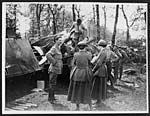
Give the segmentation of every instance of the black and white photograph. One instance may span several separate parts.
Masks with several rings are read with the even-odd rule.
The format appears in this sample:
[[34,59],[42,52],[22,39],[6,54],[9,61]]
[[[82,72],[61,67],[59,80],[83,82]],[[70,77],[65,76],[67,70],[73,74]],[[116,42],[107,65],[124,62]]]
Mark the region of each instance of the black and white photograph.
[[2,5],[2,114],[84,114],[98,114],[129,113],[149,113],[148,74],[148,23],[148,3],[138,3],[84,2],[44,2],[3,2]]

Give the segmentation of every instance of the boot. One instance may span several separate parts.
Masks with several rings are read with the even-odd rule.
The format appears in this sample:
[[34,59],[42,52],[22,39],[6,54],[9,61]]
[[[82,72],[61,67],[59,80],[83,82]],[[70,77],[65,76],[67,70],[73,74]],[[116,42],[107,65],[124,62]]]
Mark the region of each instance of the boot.
[[76,104],[76,109],[74,110],[79,111],[80,109],[79,104]]
[[92,111],[92,103],[89,103],[89,110]]
[[50,103],[55,104],[57,100],[55,97],[54,92],[54,90],[50,89],[49,93],[48,100]]
[[53,101],[54,99],[54,93],[52,89],[49,89],[48,99],[49,101]]

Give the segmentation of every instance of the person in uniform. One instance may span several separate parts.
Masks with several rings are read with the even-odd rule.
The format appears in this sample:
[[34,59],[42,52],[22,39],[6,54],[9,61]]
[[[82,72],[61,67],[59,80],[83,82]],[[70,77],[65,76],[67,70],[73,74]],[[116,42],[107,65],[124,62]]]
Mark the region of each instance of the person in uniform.
[[98,45],[102,47],[101,50],[98,55],[97,59],[96,61],[95,59],[96,63],[93,62],[95,65],[93,69],[93,73],[94,77],[92,87],[91,95],[92,99],[97,100],[96,104],[98,107],[101,103],[101,101],[106,99],[107,89],[107,67],[106,65],[107,53],[105,49],[105,48],[107,45],[106,41],[104,40],[100,40],[98,43]]
[[77,21],[73,23],[73,24],[70,29],[70,37],[72,38],[73,46],[74,48],[76,46],[78,42],[83,40],[85,38],[87,30],[82,23],[82,21],[79,17],[79,19],[77,19]]
[[[114,74],[115,80],[119,79],[120,81],[122,76],[123,70],[123,65],[127,60],[130,61],[131,59],[130,60],[126,52],[122,49],[117,46],[114,46],[113,51],[114,49],[114,51],[117,55],[119,58],[116,62],[113,63]],[[118,78],[118,74],[119,72],[119,76]]]
[[61,47],[62,42],[61,38],[56,38],[54,39],[55,43],[52,47],[46,54],[46,56],[47,58],[50,63],[49,70],[48,68],[49,76],[49,90],[48,99],[51,103],[55,103],[55,99],[56,101],[55,97],[54,92],[56,84],[58,74],[61,74],[62,72],[63,63],[62,62],[62,54],[60,50],[60,45]]
[[68,96],[67,100],[70,101],[72,102],[70,103],[75,103],[76,105],[76,110],[79,110],[79,105],[82,104],[89,104],[91,110],[91,94],[90,96],[91,88],[91,82],[93,75],[92,70],[89,65],[92,58],[91,54],[88,54],[90,53],[86,51],[85,47],[87,46],[85,42],[82,41],[77,44],[79,51],[74,54],[73,61],[74,67],[71,72],[70,75],[70,83],[68,91]]
[[118,73],[119,69],[120,65],[119,67],[120,63],[121,58],[122,60],[122,55],[119,50],[117,46],[115,46],[114,45],[113,50],[118,57],[118,60],[117,60],[113,62],[112,63],[112,67],[114,75],[114,83],[116,83],[118,78]]
[[110,81],[112,88],[114,85],[114,78],[112,74],[112,62],[116,62],[119,58],[112,50],[111,45],[107,45],[106,49],[107,55],[106,63],[108,76],[108,81]]
[[[126,64],[126,61],[131,61],[131,59],[129,58],[127,54],[123,49],[119,48],[119,52],[121,53],[122,57],[119,62],[119,79],[120,81],[122,76],[123,70],[123,66],[125,62]],[[133,62],[131,62],[131,63],[132,63]]]

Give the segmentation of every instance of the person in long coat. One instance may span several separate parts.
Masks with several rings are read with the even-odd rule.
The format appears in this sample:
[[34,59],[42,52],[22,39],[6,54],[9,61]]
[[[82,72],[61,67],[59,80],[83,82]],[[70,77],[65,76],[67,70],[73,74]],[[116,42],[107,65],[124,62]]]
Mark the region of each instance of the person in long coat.
[[56,38],[55,41],[54,47],[53,45],[52,47],[46,54],[46,56],[48,60],[50,63],[49,70],[48,68],[49,78],[49,88],[48,101],[52,102],[50,103],[55,103],[55,92],[54,94],[57,78],[57,76],[62,73],[62,69],[63,65],[62,60],[62,54],[60,50],[60,45],[61,47],[62,42],[61,38]]
[[74,54],[73,62],[74,66],[70,74],[70,83],[68,91],[68,96],[67,100],[70,101],[72,102],[70,103],[75,103],[76,105],[76,110],[79,110],[79,104],[89,104],[91,110],[91,94],[90,96],[91,90],[91,82],[93,75],[92,70],[89,65],[92,58],[91,54],[88,53],[85,48],[86,46],[85,42],[82,41],[78,43],[79,51]]
[[105,49],[105,48],[107,45],[106,41],[102,40],[101,39],[98,43],[98,45],[102,47],[100,52],[99,53],[97,58],[96,63],[93,69],[94,76],[93,81],[91,95],[92,99],[97,100],[96,104],[98,107],[101,103],[101,101],[106,99],[107,93],[107,76],[108,78],[107,70],[106,61],[107,57],[107,53]]

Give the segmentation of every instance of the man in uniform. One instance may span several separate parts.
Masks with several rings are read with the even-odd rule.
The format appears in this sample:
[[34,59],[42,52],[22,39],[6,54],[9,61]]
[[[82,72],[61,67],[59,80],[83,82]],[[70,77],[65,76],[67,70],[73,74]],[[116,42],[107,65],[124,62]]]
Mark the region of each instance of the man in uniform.
[[113,50],[118,57],[118,60],[117,60],[113,62],[112,61],[112,66],[114,74],[114,82],[116,82],[118,78],[118,73],[121,57],[122,59],[122,55],[119,50],[117,46],[115,46],[114,45]]
[[50,101],[50,103],[54,104],[56,102],[55,93],[55,89],[57,80],[57,76],[60,74],[62,74],[63,63],[62,60],[62,54],[60,50],[60,45],[61,47],[62,42],[61,38],[56,38],[54,42],[56,43],[52,46],[52,47],[46,54],[46,56],[48,60],[50,63],[49,70],[48,68],[49,76],[49,88],[48,101]]
[[111,72],[112,72],[112,62],[116,62],[119,58],[111,49],[111,45],[107,45],[106,50],[107,54],[107,58],[106,63],[108,75],[108,81],[110,81],[112,88],[114,84],[114,78]]
[[73,47],[75,47],[79,41],[81,41],[85,38],[86,34],[85,31],[87,31],[87,30],[82,23],[82,21],[79,17],[79,20],[78,18],[76,23],[75,21],[70,29],[70,36],[72,39],[73,43]]

